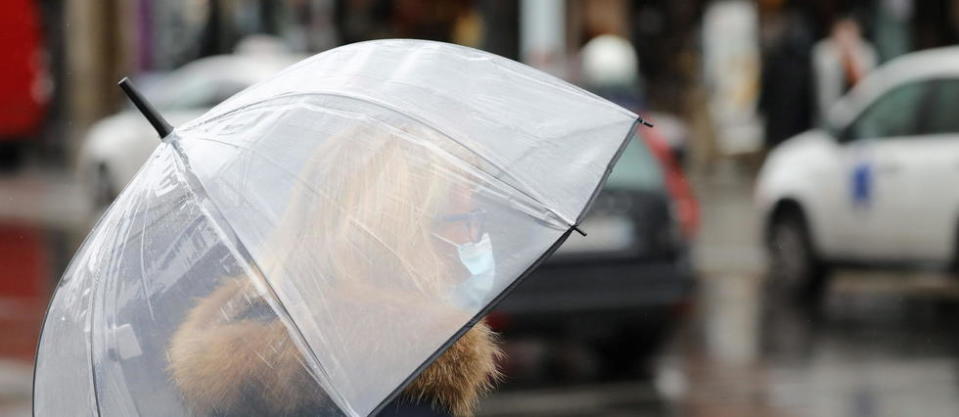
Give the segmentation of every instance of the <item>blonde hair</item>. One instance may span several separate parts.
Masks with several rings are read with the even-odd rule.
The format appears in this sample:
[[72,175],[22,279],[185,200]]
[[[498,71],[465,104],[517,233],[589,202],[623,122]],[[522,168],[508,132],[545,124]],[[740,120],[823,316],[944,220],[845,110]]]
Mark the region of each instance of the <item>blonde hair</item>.
[[[350,372],[348,379],[337,379],[337,391],[357,393],[351,382],[384,377],[369,358],[382,356],[409,361],[410,347],[431,348],[409,334],[435,334],[438,329],[457,329],[474,313],[440,301],[455,282],[454,257],[434,235],[434,222],[448,206],[451,193],[470,191],[456,185],[469,178],[461,165],[470,163],[436,149],[438,135],[423,128],[376,126],[351,127],[328,137],[300,167],[281,167],[297,177],[289,192],[289,203],[263,242],[258,260],[273,287],[293,299],[290,305],[315,302],[311,317],[298,316],[323,330],[326,337],[311,339],[315,344],[308,347],[336,359],[327,364]],[[300,359],[302,354],[279,319],[268,323],[234,318],[223,321],[234,299],[247,306],[259,302],[250,284],[260,282],[263,277],[231,278],[197,304],[171,340],[169,370],[190,410],[202,414],[221,409],[253,409],[273,414],[332,406]],[[478,395],[489,389],[490,378],[496,375],[494,356],[499,355],[490,329],[480,323],[416,379],[405,394],[412,399],[427,399],[462,416],[470,416]],[[265,392],[256,396],[245,395],[244,386],[264,387]],[[401,326],[379,326],[392,321]]]
[[378,125],[351,128],[339,134],[326,138],[300,172],[303,181],[295,186],[291,202],[267,248],[278,256],[272,258],[286,266],[298,264],[314,276],[365,286],[438,295],[452,286],[454,266],[443,256],[442,244],[433,235],[433,224],[446,207],[455,183],[465,177],[448,160],[444,160],[427,138],[437,136],[424,128],[405,126],[401,129]]

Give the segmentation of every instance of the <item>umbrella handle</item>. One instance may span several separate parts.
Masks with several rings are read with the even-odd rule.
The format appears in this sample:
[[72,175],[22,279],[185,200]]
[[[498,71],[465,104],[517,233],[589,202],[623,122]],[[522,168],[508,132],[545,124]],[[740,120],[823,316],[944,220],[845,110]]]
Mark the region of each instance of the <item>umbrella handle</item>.
[[146,99],[140,93],[135,87],[128,77],[124,77],[118,84],[134,105],[152,125],[159,135],[161,139],[165,138],[172,132],[173,128]]

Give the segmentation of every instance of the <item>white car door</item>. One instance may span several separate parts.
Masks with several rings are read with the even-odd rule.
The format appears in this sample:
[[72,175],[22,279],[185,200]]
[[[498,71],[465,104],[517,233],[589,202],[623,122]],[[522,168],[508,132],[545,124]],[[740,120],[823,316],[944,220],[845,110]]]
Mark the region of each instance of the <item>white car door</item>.
[[959,110],[959,79],[938,79],[927,81],[926,98],[921,105],[916,134],[896,143],[890,143],[883,152],[883,158],[899,167],[900,173],[892,185],[902,197],[899,201],[900,217],[898,221],[903,256],[910,260],[947,262],[952,261],[956,252],[956,234],[959,223],[959,149],[959,119],[956,115]]
[[844,248],[843,253],[856,260],[867,261],[900,261],[909,259],[907,245],[912,225],[904,220],[916,214],[914,205],[906,196],[916,191],[909,186],[916,182],[921,170],[914,167],[908,161],[916,158],[909,155],[918,129],[923,104],[928,101],[929,81],[919,81],[894,87],[874,100],[838,135],[842,146],[840,182],[845,195],[839,198],[836,215],[846,223],[840,245]]
[[949,261],[954,251],[959,200],[959,189],[955,185],[959,175],[959,118],[954,117],[959,101],[959,81],[929,79],[901,85],[881,96],[860,115],[843,134],[848,143],[845,151],[849,185],[849,209],[852,214],[856,238],[856,254],[867,260],[896,261]]

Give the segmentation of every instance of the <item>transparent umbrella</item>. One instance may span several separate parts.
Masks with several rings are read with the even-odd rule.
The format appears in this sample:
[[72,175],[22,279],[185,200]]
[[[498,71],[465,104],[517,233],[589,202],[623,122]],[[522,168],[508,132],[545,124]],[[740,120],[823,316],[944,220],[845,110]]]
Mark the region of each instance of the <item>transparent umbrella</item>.
[[[515,62],[469,48],[427,41],[389,40],[350,44],[309,58],[244,91],[170,133],[158,122],[164,140],[84,241],[57,288],[44,323],[35,376],[35,416],[126,416],[227,415],[239,398],[271,393],[276,407],[244,411],[291,415],[284,405],[309,402],[321,416],[365,416],[375,414],[571,234],[640,121],[636,115],[562,81]],[[237,392],[221,382],[254,380]]]

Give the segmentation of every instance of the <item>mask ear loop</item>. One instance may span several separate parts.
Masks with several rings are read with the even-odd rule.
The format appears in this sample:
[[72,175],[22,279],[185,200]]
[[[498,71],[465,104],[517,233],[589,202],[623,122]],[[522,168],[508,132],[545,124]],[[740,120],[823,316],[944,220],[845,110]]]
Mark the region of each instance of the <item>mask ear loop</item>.
[[452,241],[440,235],[434,231],[435,232],[431,232],[432,236],[450,245],[454,248],[456,248],[460,246],[460,244],[455,243]]

